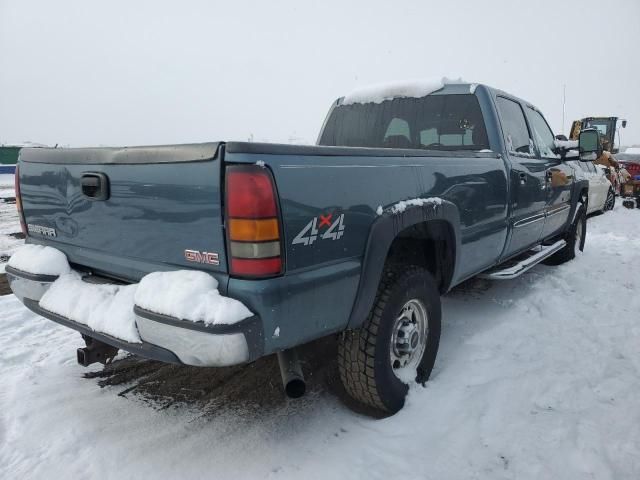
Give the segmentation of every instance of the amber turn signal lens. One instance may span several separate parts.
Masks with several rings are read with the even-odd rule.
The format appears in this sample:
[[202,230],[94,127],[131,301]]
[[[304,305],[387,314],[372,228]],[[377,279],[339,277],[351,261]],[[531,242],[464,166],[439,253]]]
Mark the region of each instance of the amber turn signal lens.
[[262,219],[244,219],[233,218],[229,219],[230,238],[233,241],[255,242],[279,240],[279,226],[276,218]]

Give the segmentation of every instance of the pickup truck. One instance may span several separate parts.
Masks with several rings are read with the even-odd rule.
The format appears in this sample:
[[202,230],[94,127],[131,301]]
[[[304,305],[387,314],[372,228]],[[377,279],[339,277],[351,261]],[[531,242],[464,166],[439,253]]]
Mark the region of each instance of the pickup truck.
[[[124,286],[140,285],[157,272],[200,271],[215,279],[216,295],[241,302],[252,314],[238,321],[211,323],[139,304],[137,294],[124,309],[131,313],[136,341],[107,329],[115,308],[98,324],[59,312],[91,312],[92,291],[59,287],[43,307],[42,300],[65,275],[40,266],[36,250],[28,261],[9,261],[6,271],[13,292],[33,312],[81,332],[87,346],[77,350],[83,365],[111,359],[120,349],[161,361],[204,366],[220,366],[250,362],[265,355],[277,353],[287,394],[294,397],[304,393],[304,380],[295,348],[322,336],[337,336],[339,375],[347,393],[366,408],[392,415],[403,406],[409,384],[427,382],[437,355],[441,325],[440,295],[477,274],[496,280],[514,278],[540,262],[555,265],[571,260],[585,245],[588,181],[577,181],[574,173],[578,160],[565,158],[565,150],[556,146],[553,133],[541,112],[534,105],[486,85],[446,83],[433,87],[402,83],[380,89],[364,89],[334,101],[315,146],[235,142],[120,148],[28,148],[21,151],[16,178],[17,201],[27,244],[51,247],[68,261],[69,269],[91,288],[100,288],[100,302]],[[176,301],[189,304],[190,280],[178,280],[151,287],[170,309],[174,290],[183,292]],[[578,143],[582,158],[598,150],[597,131],[584,130]],[[64,303],[66,294],[71,303],[61,310],[44,306]]]

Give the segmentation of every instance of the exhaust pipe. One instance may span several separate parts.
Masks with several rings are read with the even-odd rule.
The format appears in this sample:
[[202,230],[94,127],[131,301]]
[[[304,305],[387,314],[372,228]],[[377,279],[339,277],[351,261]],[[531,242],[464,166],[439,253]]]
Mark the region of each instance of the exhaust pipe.
[[118,348],[98,341],[92,338],[91,341],[87,347],[77,349],[77,363],[85,367],[98,362],[105,365],[118,354]]
[[306,390],[306,383],[303,375],[301,366],[296,349],[289,349],[277,353],[278,360],[283,384],[286,395],[290,398],[294,399],[302,397]]

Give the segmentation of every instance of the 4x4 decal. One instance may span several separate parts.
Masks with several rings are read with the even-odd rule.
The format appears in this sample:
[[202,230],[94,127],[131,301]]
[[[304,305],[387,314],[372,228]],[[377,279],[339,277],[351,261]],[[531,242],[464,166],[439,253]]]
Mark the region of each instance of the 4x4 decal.
[[[296,235],[291,244],[302,244],[306,246],[313,244],[319,237],[324,240],[328,239],[335,240],[339,240],[342,236],[345,230],[344,221],[344,214],[341,214],[332,221],[334,214],[330,213],[325,215],[321,214],[317,217],[315,217]],[[320,230],[326,227],[327,228],[322,234]]]

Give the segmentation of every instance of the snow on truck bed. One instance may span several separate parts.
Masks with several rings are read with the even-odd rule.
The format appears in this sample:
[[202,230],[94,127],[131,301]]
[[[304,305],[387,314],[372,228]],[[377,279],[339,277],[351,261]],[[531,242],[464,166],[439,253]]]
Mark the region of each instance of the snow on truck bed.
[[139,284],[125,285],[97,284],[84,282],[79,273],[71,270],[64,253],[52,247],[27,244],[14,253],[9,262],[10,266],[28,273],[59,276],[40,300],[40,306],[46,310],[88,326],[93,330],[133,343],[141,343],[135,322],[134,304],[154,312],[193,322],[203,322],[208,325],[219,324],[233,324],[253,314],[240,301],[220,295],[217,281],[207,273],[196,271],[180,271],[151,273],[142,278]]
[[[182,404],[192,391],[187,374],[206,378],[200,386],[210,390],[207,378],[214,369],[164,368],[167,376],[158,381],[159,368],[155,362],[134,362],[120,369],[125,380],[137,368],[149,375],[148,387],[161,394],[170,382],[180,387],[167,410],[135,391],[124,394],[135,382],[101,388],[102,379],[82,378],[86,370],[75,363],[75,349],[83,343],[77,333],[30,313],[13,295],[0,298],[0,478],[46,479],[50,478],[125,479],[129,478],[338,479],[562,479],[635,480],[640,478],[640,325],[640,276],[640,210],[627,210],[618,205],[614,211],[588,220],[587,249],[580,258],[560,267],[537,266],[517,280],[500,282],[477,280],[461,286],[443,298],[443,329],[439,356],[427,388],[412,388],[405,409],[391,418],[375,420],[350,412],[326,387],[298,401],[279,400],[275,406],[260,399],[279,394],[277,367],[266,361],[227,370],[231,390],[246,382],[254,397],[227,405],[214,398],[205,407]],[[273,378],[261,386],[247,381],[248,372],[261,368],[259,374]],[[87,371],[97,374],[104,368],[95,364]],[[311,365],[305,364],[306,372],[311,381]]]

